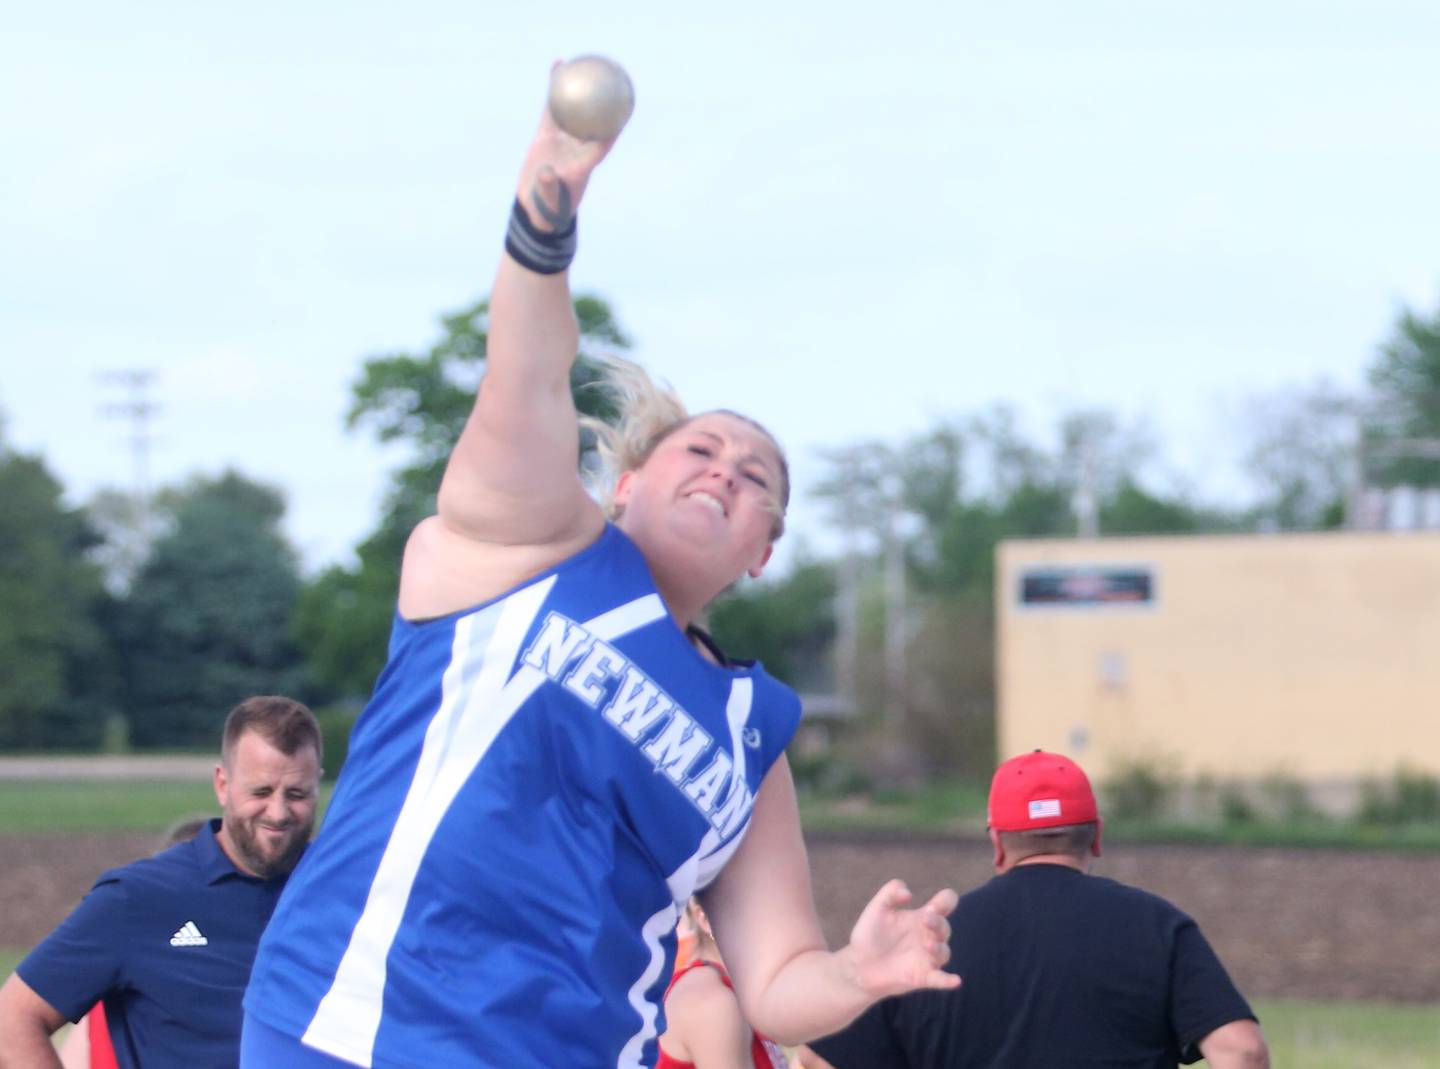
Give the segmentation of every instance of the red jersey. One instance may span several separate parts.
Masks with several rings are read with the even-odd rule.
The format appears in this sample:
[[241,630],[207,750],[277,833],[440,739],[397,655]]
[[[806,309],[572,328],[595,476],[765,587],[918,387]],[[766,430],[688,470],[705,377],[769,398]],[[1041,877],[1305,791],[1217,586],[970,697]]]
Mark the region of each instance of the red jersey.
[[103,1002],[97,1002],[86,1015],[89,1044],[89,1061],[90,1069],[118,1069],[118,1065],[108,1028]]
[[[781,1047],[752,1029],[751,1053],[755,1069],[789,1069],[790,1062]],[[733,991],[733,986],[725,970],[716,963],[703,960],[695,960],[676,972],[666,990],[665,995],[666,999],[680,978],[696,968],[707,966],[716,969],[726,987]],[[694,1069],[694,1063],[678,1060],[661,1048],[654,1069]]]

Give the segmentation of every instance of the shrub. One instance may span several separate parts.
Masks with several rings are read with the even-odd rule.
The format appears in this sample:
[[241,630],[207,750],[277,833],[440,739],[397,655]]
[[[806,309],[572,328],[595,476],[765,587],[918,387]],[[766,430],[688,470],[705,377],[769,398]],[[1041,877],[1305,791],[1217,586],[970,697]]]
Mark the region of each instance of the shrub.
[[1278,820],[1288,824],[1313,823],[1323,819],[1323,814],[1313,802],[1306,783],[1290,773],[1277,771],[1268,775],[1261,781],[1259,789],[1266,816],[1273,820]]
[[1170,815],[1178,784],[1168,761],[1149,762],[1133,760],[1117,766],[1117,770],[1103,783],[1102,788],[1106,803],[1102,811],[1117,820],[1160,820]]
[[1363,782],[1361,788],[1361,800],[1357,816],[1362,823],[1388,827],[1432,823],[1440,818],[1440,779],[1426,773],[1400,768],[1387,780],[1372,778]]
[[1235,783],[1226,783],[1218,792],[1218,805],[1220,820],[1224,826],[1248,825],[1256,823],[1259,817],[1256,807],[1242,786]]

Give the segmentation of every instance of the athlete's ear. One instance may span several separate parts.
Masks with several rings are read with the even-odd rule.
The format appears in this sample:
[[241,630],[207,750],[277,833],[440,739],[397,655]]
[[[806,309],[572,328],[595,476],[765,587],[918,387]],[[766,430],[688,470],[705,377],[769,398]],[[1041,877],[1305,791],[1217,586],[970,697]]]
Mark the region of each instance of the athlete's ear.
[[616,508],[623,508],[632,493],[635,474],[634,470],[627,470],[619,474],[611,497],[612,503]]
[[1096,832],[1090,850],[1091,854],[1095,857],[1100,857],[1102,852],[1101,846],[1101,842],[1103,830],[1103,820],[1097,816],[1096,823]]
[[767,543],[765,550],[759,561],[746,571],[751,578],[759,578],[773,553],[773,543]]
[[992,845],[993,853],[993,866],[998,871],[1002,871],[1006,861],[1005,850],[999,834],[992,828],[987,828],[987,833]]
[[216,764],[214,773],[213,782],[216,797],[222,809],[226,807],[228,796],[228,777],[223,762]]

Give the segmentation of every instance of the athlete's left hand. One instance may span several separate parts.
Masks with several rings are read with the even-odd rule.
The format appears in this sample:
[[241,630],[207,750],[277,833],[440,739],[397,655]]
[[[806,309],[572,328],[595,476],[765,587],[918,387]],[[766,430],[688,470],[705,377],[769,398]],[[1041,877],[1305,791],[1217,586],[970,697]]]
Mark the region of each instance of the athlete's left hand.
[[961,984],[961,977],[941,969],[950,957],[948,916],[958,903],[954,889],[941,890],[919,908],[907,908],[914,895],[903,882],[897,879],[887,882],[864,908],[852,931],[849,945],[845,948],[856,982],[874,1000],[918,989],[953,989]]

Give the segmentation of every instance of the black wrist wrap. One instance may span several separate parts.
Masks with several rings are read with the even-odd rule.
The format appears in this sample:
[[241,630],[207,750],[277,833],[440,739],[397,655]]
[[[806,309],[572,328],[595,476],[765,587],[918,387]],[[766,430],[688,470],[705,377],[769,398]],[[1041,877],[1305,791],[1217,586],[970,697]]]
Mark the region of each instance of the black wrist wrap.
[[552,232],[541,231],[535,227],[517,197],[513,206],[505,240],[505,249],[513,259],[526,268],[540,274],[555,274],[565,271],[573,260],[577,246],[576,220],[572,218],[566,229]]

